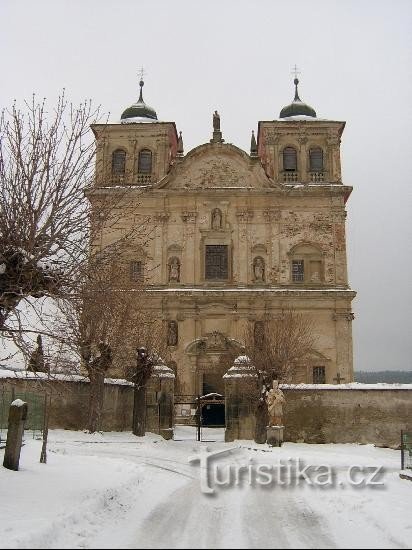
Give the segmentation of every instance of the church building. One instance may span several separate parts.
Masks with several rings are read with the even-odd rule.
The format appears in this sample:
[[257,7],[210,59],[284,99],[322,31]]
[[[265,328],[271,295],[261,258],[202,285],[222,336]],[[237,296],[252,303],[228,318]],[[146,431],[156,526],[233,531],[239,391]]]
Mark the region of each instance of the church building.
[[94,191],[89,196],[93,206],[94,197],[115,194],[121,189],[125,203],[146,219],[152,235],[144,246],[131,247],[128,254],[129,270],[128,289],[133,300],[133,285],[139,286],[143,279],[151,293],[150,308],[166,325],[172,367],[176,373],[178,394],[202,395],[212,392],[223,393],[223,368],[220,359],[228,348],[242,352],[246,327],[259,325],[282,315],[282,311],[290,308],[312,317],[315,326],[316,348],[296,372],[294,383],[336,383],[353,381],[352,340],[352,301],[356,295],[348,283],[345,228],[346,214],[345,206],[353,188],[342,182],[340,148],[345,122],[318,118],[314,109],[299,99],[298,82],[296,78],[293,102],[281,109],[278,117],[258,122],[256,135],[252,132],[249,153],[224,141],[218,112],[214,112],[211,140],[184,154],[182,132],[177,132],[175,123],[159,120],[155,111],[143,101],[143,80],[138,101],[124,111],[119,122],[92,126],[97,142],[97,165]]

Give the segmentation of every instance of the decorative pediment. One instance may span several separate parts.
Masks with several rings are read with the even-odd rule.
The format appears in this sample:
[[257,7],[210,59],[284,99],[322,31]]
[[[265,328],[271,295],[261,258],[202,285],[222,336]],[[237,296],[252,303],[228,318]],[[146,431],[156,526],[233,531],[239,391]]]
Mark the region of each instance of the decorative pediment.
[[265,173],[259,159],[252,158],[240,149],[230,144],[212,143],[197,147],[190,152],[180,161],[174,165],[170,173],[161,181],[159,186],[163,188],[178,189],[238,188],[266,188],[271,186],[271,182]]
[[239,350],[239,354],[243,350],[243,346],[235,340],[226,336],[219,332],[215,331],[204,336],[190,343],[187,347],[185,351],[187,354],[200,355],[211,353],[223,353],[231,349]]

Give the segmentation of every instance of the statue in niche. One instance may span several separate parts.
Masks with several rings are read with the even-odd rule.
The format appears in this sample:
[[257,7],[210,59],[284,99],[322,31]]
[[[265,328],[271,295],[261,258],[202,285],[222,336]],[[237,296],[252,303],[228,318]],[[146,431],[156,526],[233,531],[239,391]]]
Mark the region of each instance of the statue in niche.
[[213,230],[218,230],[222,228],[222,214],[220,210],[219,209],[215,209],[212,213],[211,225]]
[[168,326],[167,345],[170,346],[176,346],[178,342],[178,325],[176,321],[169,321]]
[[178,258],[174,257],[170,260],[169,265],[169,282],[180,282],[180,262]]
[[254,261],[253,269],[255,282],[264,282],[265,278],[265,266],[263,258],[259,257],[256,257]]

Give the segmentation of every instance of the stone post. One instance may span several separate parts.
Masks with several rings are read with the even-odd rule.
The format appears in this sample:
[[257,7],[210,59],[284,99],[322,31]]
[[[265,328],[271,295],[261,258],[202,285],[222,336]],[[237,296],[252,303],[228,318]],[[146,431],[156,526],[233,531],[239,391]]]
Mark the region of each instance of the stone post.
[[173,438],[174,413],[174,391],[175,375],[172,369],[168,367],[160,360],[153,368],[152,376],[147,386],[146,416],[147,422],[147,431],[161,435],[163,438],[168,440]]
[[234,362],[234,364],[223,377],[225,384],[225,410],[226,418],[225,441],[229,442],[239,439],[254,439],[256,420],[256,410],[258,395],[258,377],[255,367],[250,363],[250,359],[246,356],[239,356]]
[[24,430],[24,423],[27,418],[27,404],[18,398],[17,400],[13,401],[9,409],[8,430],[6,446],[3,465],[5,468],[16,471],[19,471],[19,464],[22,441]]

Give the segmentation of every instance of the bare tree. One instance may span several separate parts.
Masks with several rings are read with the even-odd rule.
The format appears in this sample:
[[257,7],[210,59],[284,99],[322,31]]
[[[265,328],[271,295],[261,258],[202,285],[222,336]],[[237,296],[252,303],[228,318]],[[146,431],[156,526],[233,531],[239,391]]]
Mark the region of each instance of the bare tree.
[[[125,377],[134,384],[133,429],[133,433],[138,436],[144,436],[146,432],[146,398],[147,386],[153,372],[153,367],[159,362],[169,362],[169,353],[167,343],[166,324],[148,311],[143,315],[140,313],[135,325],[134,338],[138,345],[137,346],[133,363],[128,366],[125,371]],[[150,298],[146,297],[146,304],[149,303]]]
[[25,111],[20,110],[15,103],[10,110],[4,110],[0,117],[0,326],[4,330],[9,314],[14,311],[22,299],[57,294],[64,288],[77,266],[79,254],[87,232],[89,211],[84,196],[84,189],[91,181],[95,148],[89,126],[100,117],[100,112],[88,101],[76,107],[69,103],[63,93],[52,110],[48,112],[45,100],[39,103],[33,95],[31,102],[25,102]]
[[256,427],[255,440],[260,443],[266,441],[266,428],[268,420],[268,415],[266,403],[266,395],[272,386],[274,380],[281,382],[291,382],[298,366],[304,363],[316,343],[313,322],[310,317],[297,312],[291,308],[282,312],[280,318],[266,321],[260,321],[248,326],[245,336],[245,345],[246,353],[258,371],[258,396],[256,415]]

